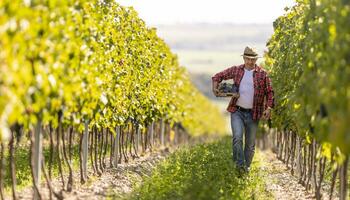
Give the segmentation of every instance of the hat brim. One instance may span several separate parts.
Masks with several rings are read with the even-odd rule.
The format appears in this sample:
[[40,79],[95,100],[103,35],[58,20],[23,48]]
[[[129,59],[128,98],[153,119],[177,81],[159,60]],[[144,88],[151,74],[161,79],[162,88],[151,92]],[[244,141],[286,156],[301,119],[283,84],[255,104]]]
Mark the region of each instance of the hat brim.
[[261,58],[261,56],[249,56],[242,54],[244,55],[240,55],[247,58],[255,58],[253,59]]

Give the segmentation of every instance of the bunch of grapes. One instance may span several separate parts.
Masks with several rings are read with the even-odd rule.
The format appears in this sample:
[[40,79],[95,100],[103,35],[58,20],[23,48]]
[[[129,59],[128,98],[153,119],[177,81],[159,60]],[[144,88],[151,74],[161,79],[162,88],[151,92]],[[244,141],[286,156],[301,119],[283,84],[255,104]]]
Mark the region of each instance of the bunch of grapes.
[[219,86],[219,90],[220,92],[225,94],[238,93],[238,87],[234,84],[226,83],[227,82],[223,83],[220,83]]

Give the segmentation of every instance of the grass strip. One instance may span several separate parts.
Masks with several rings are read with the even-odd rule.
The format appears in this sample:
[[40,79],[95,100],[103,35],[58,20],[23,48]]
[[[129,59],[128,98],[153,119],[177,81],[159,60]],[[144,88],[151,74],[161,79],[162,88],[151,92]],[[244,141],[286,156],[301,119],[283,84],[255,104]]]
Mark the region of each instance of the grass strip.
[[165,199],[163,200],[180,199],[188,200],[197,199],[218,199],[222,200],[227,199],[273,199],[272,195],[265,190],[264,176],[264,170],[259,170],[262,163],[259,159],[259,152],[257,152],[253,161],[251,172],[247,175],[240,178],[232,160],[232,146],[231,137],[226,137],[218,141],[206,144],[197,145],[193,147],[180,149],[175,152],[157,166],[150,177],[145,177],[142,185],[136,186],[134,190],[126,199],[144,199],[151,200]]

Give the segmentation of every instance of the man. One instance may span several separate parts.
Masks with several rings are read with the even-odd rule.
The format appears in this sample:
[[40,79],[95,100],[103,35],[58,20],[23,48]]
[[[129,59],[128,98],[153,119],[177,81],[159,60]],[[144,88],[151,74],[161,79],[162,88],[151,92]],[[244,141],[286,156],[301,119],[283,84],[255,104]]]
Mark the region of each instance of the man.
[[[218,89],[218,84],[224,80],[233,79],[234,83],[239,89],[239,97],[232,97],[227,109],[231,114],[231,125],[233,137],[233,159],[239,171],[249,172],[250,167],[255,151],[255,141],[258,124],[260,119],[269,119],[271,110],[274,105],[274,95],[270,79],[266,71],[256,64],[258,57],[258,55],[255,49],[250,47],[246,47],[243,54],[244,64],[238,66],[234,66],[216,74],[212,78],[213,83],[212,87],[214,95],[218,97],[225,96]],[[245,134],[245,145],[243,151],[243,131]]]

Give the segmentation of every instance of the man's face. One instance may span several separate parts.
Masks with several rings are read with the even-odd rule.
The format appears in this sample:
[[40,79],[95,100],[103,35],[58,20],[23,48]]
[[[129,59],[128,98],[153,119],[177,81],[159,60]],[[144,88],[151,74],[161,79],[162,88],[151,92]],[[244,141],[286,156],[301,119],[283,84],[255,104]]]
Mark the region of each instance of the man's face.
[[258,58],[252,58],[244,57],[244,62],[246,66],[253,68],[255,66],[257,59]]

